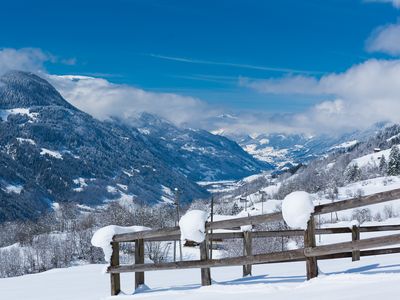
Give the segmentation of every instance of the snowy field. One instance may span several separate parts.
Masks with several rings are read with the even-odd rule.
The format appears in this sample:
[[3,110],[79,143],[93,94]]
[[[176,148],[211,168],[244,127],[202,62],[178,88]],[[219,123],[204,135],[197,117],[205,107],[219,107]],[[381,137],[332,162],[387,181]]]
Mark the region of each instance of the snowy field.
[[319,261],[320,276],[310,281],[305,281],[305,262],[271,264],[253,266],[253,277],[241,278],[242,267],[227,267],[210,269],[214,285],[207,287],[200,287],[200,269],[151,272],[146,273],[146,282],[148,287],[132,295],[134,279],[132,274],[122,274],[122,288],[125,295],[110,297],[109,275],[101,273],[105,265],[87,265],[55,270],[37,274],[5,279],[0,279],[0,300],[79,300],[120,299],[130,300],[141,299],[193,299],[218,300],[222,299],[237,300],[246,298],[250,300],[267,299],[281,300],[298,299],[319,299],[330,300],[349,299],[375,300],[382,296],[386,299],[399,299],[400,291],[400,254],[371,257],[363,257],[357,262],[351,262],[350,258],[325,261]]

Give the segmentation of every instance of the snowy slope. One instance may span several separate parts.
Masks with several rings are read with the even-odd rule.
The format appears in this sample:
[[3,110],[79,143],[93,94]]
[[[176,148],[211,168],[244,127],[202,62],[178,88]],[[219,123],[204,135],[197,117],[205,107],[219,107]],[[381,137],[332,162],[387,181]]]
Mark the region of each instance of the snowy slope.
[[370,154],[365,155],[361,157],[355,159],[351,161],[350,165],[357,165],[360,167],[365,167],[369,165],[372,166],[379,166],[380,159],[385,156],[386,161],[388,161],[391,150],[392,149],[386,149],[381,151],[380,151]]
[[[351,262],[351,259],[339,259],[319,262],[320,276],[310,281],[305,281],[305,262],[259,265],[253,266],[253,276],[242,278],[242,267],[227,267],[210,269],[214,285],[207,287],[200,287],[200,270],[190,270],[151,272],[146,273],[146,282],[149,288],[141,291],[133,296],[128,296],[133,292],[134,274],[122,274],[122,289],[126,295],[111,298],[114,299],[173,299],[242,300],[243,298],[255,300],[267,299],[282,300],[296,299],[355,300],[375,300],[382,296],[388,299],[397,299],[400,292],[399,282],[400,278],[399,254],[371,257],[363,257],[359,262]],[[109,276],[102,273],[104,265],[87,265],[63,269],[59,269],[37,274],[5,279],[0,279],[0,298],[6,300],[20,300],[24,299],[35,300],[92,300],[109,299]]]

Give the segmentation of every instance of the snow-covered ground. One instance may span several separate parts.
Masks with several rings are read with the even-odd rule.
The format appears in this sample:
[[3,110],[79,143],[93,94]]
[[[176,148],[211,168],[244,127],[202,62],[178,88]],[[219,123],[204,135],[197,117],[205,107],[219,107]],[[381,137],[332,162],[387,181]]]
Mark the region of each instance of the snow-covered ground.
[[199,299],[216,300],[224,299],[235,300],[250,299],[254,300],[263,299],[286,300],[292,299],[357,300],[374,300],[384,297],[388,299],[398,299],[400,292],[400,263],[400,254],[371,257],[363,257],[357,262],[351,262],[350,258],[325,261],[319,261],[320,276],[310,281],[305,280],[305,262],[268,264],[253,266],[253,276],[242,278],[242,267],[227,267],[210,269],[214,285],[207,287],[200,287],[200,270],[196,269],[153,272],[147,272],[145,276],[148,289],[143,289],[133,295],[134,274],[122,274],[122,289],[124,294],[116,297],[109,297],[110,290],[109,275],[101,273],[105,265],[87,265],[49,271],[43,273],[12,278],[0,279],[0,300],[81,300],[124,299],[130,300],[143,299],[178,299],[186,299],[195,300]]
[[[339,188],[337,198],[333,201],[341,201],[364,195],[368,195],[387,191],[400,188],[400,176],[384,176],[371,179],[355,182]],[[280,210],[282,201],[273,199],[281,184],[282,183],[274,183],[266,187],[259,189],[266,194],[266,200],[262,202],[262,194],[258,191],[245,197],[247,200],[247,204],[240,201],[241,196],[232,197],[229,193],[223,197],[237,203],[237,205],[242,208],[247,207],[247,212],[242,212],[241,215],[248,214],[254,215],[264,213],[271,213]],[[372,217],[379,213],[384,217],[384,213],[385,207],[390,207],[395,215],[400,215],[400,200],[396,200],[394,201],[386,202],[364,207],[370,210]],[[314,205],[318,205],[328,203],[332,201],[327,194],[312,194]],[[354,209],[343,211],[336,213],[339,219],[351,220]],[[330,215],[324,215],[325,222],[331,220]],[[232,183],[230,189],[235,190]],[[296,175],[292,176],[286,180],[290,180]],[[239,184],[237,181],[236,188]],[[266,176],[262,174],[258,176]],[[217,185],[216,181],[213,185]]]

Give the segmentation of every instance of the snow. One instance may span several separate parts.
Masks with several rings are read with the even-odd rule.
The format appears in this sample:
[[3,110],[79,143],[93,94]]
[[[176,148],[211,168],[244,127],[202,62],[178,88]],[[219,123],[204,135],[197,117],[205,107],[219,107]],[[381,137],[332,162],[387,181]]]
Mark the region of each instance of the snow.
[[291,240],[289,240],[286,245],[287,249],[290,250],[294,250],[299,248],[299,247],[296,242],[297,241]]
[[0,299],[9,300],[27,299],[32,300],[95,300],[108,299],[137,300],[145,299],[152,300],[172,299],[177,300],[219,300],[223,299],[236,300],[248,299],[257,300],[267,299],[282,300],[305,299],[344,300],[376,300],[383,297],[387,299],[397,299],[400,292],[400,267],[398,263],[400,259],[400,254],[393,254],[371,257],[362,257],[360,261],[352,262],[350,258],[318,261],[320,276],[310,281],[305,280],[305,262],[253,265],[252,275],[242,279],[242,266],[230,267],[212,268],[211,273],[213,285],[205,287],[200,287],[200,269],[174,270],[150,272],[145,273],[146,288],[140,290],[133,294],[134,273],[121,274],[121,287],[123,292],[118,297],[109,297],[110,291],[109,275],[101,273],[105,265],[86,265],[48,271],[43,273],[0,279]]
[[138,130],[141,134],[148,135],[151,133],[149,129],[143,128],[138,128]]
[[397,134],[391,137],[386,140],[387,142],[391,142],[391,141],[400,137],[400,134]]
[[28,143],[32,145],[36,145],[36,142],[35,141],[31,139],[21,138],[17,138],[17,140],[20,144],[24,143]]
[[118,191],[115,187],[108,185],[106,188],[108,193],[110,193],[114,194],[118,193]]
[[251,225],[243,225],[241,226],[240,227],[242,232],[247,232],[252,231],[253,226]]
[[15,114],[26,115],[32,121],[37,120],[38,113],[31,113],[29,108],[13,108],[15,109],[0,110],[0,118],[5,121],[6,121],[9,115],[17,115]]
[[121,188],[122,190],[127,191],[128,190],[128,186],[126,185],[121,184],[117,184],[117,186]]
[[385,157],[386,161],[388,161],[391,149],[388,149],[370,154],[354,159],[350,162],[349,166],[353,165],[357,165],[360,167],[365,167],[369,165],[374,165],[378,166],[381,158],[383,156]]
[[57,159],[61,159],[62,160],[63,158],[61,153],[57,151],[51,150],[45,148],[41,148],[40,156],[41,155],[48,155]]
[[136,197],[136,195],[132,194],[128,194],[121,192],[120,191],[120,196],[117,200],[121,206],[126,207],[130,207],[134,201],[134,200]]
[[289,149],[276,149],[271,146],[265,146],[269,143],[260,143],[261,147],[256,144],[252,144],[242,145],[243,149],[250,154],[260,160],[274,164],[280,167],[288,163],[292,163],[288,157]]
[[129,177],[133,177],[134,176],[133,173],[129,172],[125,170],[122,171],[122,172]]
[[205,237],[205,224],[208,218],[207,212],[199,210],[192,210],[187,212],[184,216],[182,216],[179,222],[179,225],[181,233],[181,241],[187,240],[192,241],[199,243],[203,242]]
[[7,184],[3,190],[7,193],[11,193],[20,194],[22,192],[23,188],[23,186],[19,185],[15,185],[9,184],[8,186]]
[[171,204],[174,203],[175,199],[175,195],[173,191],[170,188],[163,185],[161,185],[162,193],[161,199],[163,202]]
[[111,225],[98,229],[94,234],[91,240],[93,246],[102,248],[104,253],[104,257],[107,262],[109,262],[112,254],[112,249],[111,245],[112,239],[115,234],[119,234],[135,232],[141,231],[150,230],[150,228],[142,226],[135,226],[125,227],[114,225]]
[[335,146],[330,148],[331,150],[338,149],[349,148],[359,143],[358,140],[351,140],[353,141],[348,141]]
[[80,186],[73,189],[76,192],[81,192],[85,189],[84,188],[88,186],[87,182],[86,184],[86,179],[84,178],[79,177],[79,178],[74,179],[73,182],[75,184]]
[[306,230],[307,226],[307,223],[311,215],[314,211],[314,205],[311,198],[309,193],[302,191],[297,191],[291,193],[284,198],[282,205],[282,213],[284,220],[288,226],[295,229],[298,228]]

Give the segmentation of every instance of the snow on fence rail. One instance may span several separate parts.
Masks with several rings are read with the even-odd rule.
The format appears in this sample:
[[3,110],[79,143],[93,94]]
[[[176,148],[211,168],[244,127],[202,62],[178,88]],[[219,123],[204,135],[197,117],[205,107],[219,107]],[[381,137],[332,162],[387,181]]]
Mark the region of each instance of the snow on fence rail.
[[[135,272],[135,289],[144,283],[144,272],[161,270],[195,268],[201,268],[201,277],[202,285],[211,285],[210,267],[243,265],[243,276],[251,274],[251,265],[260,263],[289,262],[306,260],[307,279],[315,278],[318,274],[317,260],[350,257],[354,260],[359,260],[360,256],[369,255],[376,255],[392,253],[400,253],[400,248],[393,248],[370,250],[366,249],[400,244],[400,234],[394,234],[360,240],[360,232],[387,231],[400,230],[400,225],[392,225],[344,228],[331,228],[315,229],[314,216],[400,199],[400,189],[393,190],[361,197],[315,206],[314,211],[307,223],[306,230],[259,231],[253,232],[231,232],[207,234],[211,229],[229,229],[246,225],[253,225],[284,220],[281,212],[210,222],[205,223],[206,236],[204,241],[200,243],[200,260],[196,260],[149,264],[144,262],[144,241],[160,241],[180,239],[180,227],[176,227],[125,233],[114,235],[111,242],[112,250],[110,265],[107,270],[111,277],[111,295],[117,295],[120,291],[120,273],[127,272]],[[299,236],[304,234],[304,249],[299,249],[279,252],[254,255],[251,254],[251,238]],[[216,259],[209,259],[209,241],[221,239],[244,238],[244,256]],[[316,246],[315,234],[334,234],[336,233],[351,233],[353,241],[320,246]],[[135,265],[119,265],[119,242],[135,242]]]

